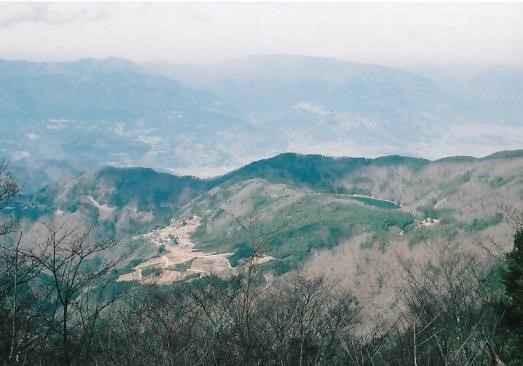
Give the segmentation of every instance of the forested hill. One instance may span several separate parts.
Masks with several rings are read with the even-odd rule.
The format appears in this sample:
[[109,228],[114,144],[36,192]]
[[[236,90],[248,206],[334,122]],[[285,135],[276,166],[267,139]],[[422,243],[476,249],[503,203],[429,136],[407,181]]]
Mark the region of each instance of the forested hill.
[[[260,337],[258,331],[269,329],[275,317],[283,328],[279,311],[294,313],[295,306],[301,306],[317,320],[309,328],[320,333],[309,341],[319,347],[335,335],[337,340],[322,357],[312,347],[307,355],[321,358],[323,364],[346,364],[352,362],[341,342],[349,336],[354,347],[381,349],[374,342],[385,342],[390,352],[367,360],[380,365],[402,365],[409,360],[411,347],[401,348],[411,340],[413,328],[404,318],[417,320],[430,334],[420,331],[419,359],[427,360],[447,356],[435,351],[438,342],[467,335],[463,342],[448,344],[448,357],[473,364],[473,355],[482,352],[484,338],[506,360],[519,360],[517,331],[508,318],[519,316],[504,288],[515,272],[502,272],[517,265],[503,259],[512,246],[514,232],[523,199],[523,151],[507,151],[480,158],[461,156],[433,161],[397,156],[375,158],[343,158],[287,153],[253,163],[225,175],[210,179],[171,175],[146,168],[101,168],[60,180],[29,196],[15,197],[2,208],[0,220],[6,224],[14,211],[22,232],[21,250],[16,253],[17,236],[3,235],[2,262],[12,269],[12,258],[21,255],[20,309],[41,315],[29,325],[18,318],[17,326],[28,334],[48,330],[62,351],[73,354],[68,346],[88,350],[96,346],[78,341],[82,337],[103,337],[108,344],[117,337],[119,347],[82,358],[108,360],[131,352],[135,360],[158,360],[157,352],[169,354],[157,337],[173,333],[157,326],[172,318],[186,332],[211,345],[221,337],[207,332],[211,324],[232,324],[247,295],[256,303],[250,311],[257,324],[249,337]],[[65,344],[59,342],[64,320],[46,306],[58,309],[65,307],[48,277],[56,275],[58,286],[79,286],[74,277],[62,277],[63,272],[77,267],[83,286],[69,293],[71,320],[77,327],[66,325],[67,333],[75,335]],[[143,339],[154,354],[137,353],[127,340],[145,329],[150,333]],[[27,357],[54,357],[41,337],[32,349],[24,352]],[[226,339],[217,348],[234,360],[242,346]],[[11,294],[12,272],[3,272],[2,294]],[[260,345],[251,357],[265,360],[272,346]],[[198,309],[204,309],[192,329],[184,325]],[[280,345],[277,351],[290,356],[293,346]],[[184,357],[206,358],[208,354],[195,356],[181,347]],[[206,316],[208,310],[220,315],[220,321]],[[0,305],[10,310],[9,297],[4,297]],[[338,324],[321,333],[320,324]],[[317,300],[312,304],[299,302],[308,296]],[[12,323],[0,322],[1,329],[11,329]],[[65,264],[54,267],[53,257]],[[96,309],[116,310],[113,315]],[[269,341],[273,333],[262,332]],[[174,339],[178,342],[183,335],[177,333]],[[510,258],[519,258],[516,249]],[[50,292],[31,292],[43,288]],[[113,329],[111,319],[119,324]],[[464,346],[473,353],[462,352]],[[255,293],[244,293],[250,287]]]

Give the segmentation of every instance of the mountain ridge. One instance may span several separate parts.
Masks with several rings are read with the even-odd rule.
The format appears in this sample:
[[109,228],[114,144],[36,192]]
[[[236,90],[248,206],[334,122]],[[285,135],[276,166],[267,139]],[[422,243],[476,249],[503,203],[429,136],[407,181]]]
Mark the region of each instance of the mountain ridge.
[[208,176],[228,173],[229,167],[236,168],[265,156],[286,151],[305,153],[321,152],[330,155],[374,156],[391,154],[416,155],[433,159],[449,155],[482,155],[502,148],[519,148],[522,135],[519,125],[522,115],[518,70],[497,71],[502,77],[498,84],[484,75],[466,87],[469,92],[456,94],[456,80],[441,82],[437,76],[382,66],[303,56],[264,55],[227,61],[219,65],[196,66],[197,73],[182,72],[179,77],[122,59],[88,59],[59,63],[34,63],[22,61],[0,61],[0,123],[10,126],[0,137],[5,158],[15,163],[21,172],[28,171],[24,166],[31,166],[41,171],[24,175],[33,191],[50,182],[50,170],[64,177],[73,169],[60,169],[52,161],[71,160],[70,165],[79,170],[112,164],[119,166],[149,166],[158,170]]
[[[133,273],[139,263],[157,263],[155,273],[174,269],[162,267],[162,245],[147,239],[159,233],[175,231],[189,221],[198,223],[188,238],[200,252],[226,255],[231,266],[235,268],[249,252],[250,239],[238,223],[246,224],[253,220],[257,232],[275,232],[264,252],[270,259],[263,263],[263,270],[280,274],[304,267],[316,266],[316,255],[324,256],[332,250],[352,253],[350,259],[357,262],[355,279],[371,259],[381,263],[390,253],[402,250],[407,257],[423,251],[427,242],[442,244],[451,243],[477,251],[476,245],[494,235],[505,243],[510,243],[511,227],[505,223],[504,208],[519,204],[523,198],[523,150],[498,152],[481,158],[453,157],[434,161],[394,155],[375,158],[330,157],[321,155],[285,153],[254,162],[222,176],[204,179],[157,172],[151,168],[131,168],[101,167],[54,183],[34,194],[20,197],[11,210],[21,221],[28,241],[38,242],[41,222],[59,226],[92,228],[95,237],[118,235],[133,254],[118,272],[118,276]],[[378,277],[388,276],[389,269],[374,271],[372,282],[379,283]],[[334,266],[336,273],[327,273],[342,276],[348,270],[341,264]],[[177,245],[175,239],[163,245]],[[380,294],[379,285],[372,293]],[[144,281],[154,280],[145,276]]]
[[[354,157],[334,157],[317,154],[302,154],[289,152],[278,154],[272,157],[255,161],[240,168],[223,175],[210,178],[202,178],[191,175],[180,176],[165,172],[160,172],[148,167],[121,167],[105,166],[83,172],[72,177],[55,182],[39,190],[36,194],[25,197],[37,196],[49,190],[59,191],[63,182],[78,181],[86,179],[99,184],[125,185],[134,192],[130,197],[146,192],[158,190],[160,195],[169,194],[169,190],[177,192],[184,187],[194,186],[199,194],[228,182],[235,182],[253,179],[263,179],[274,182],[279,182],[323,190],[327,192],[336,193],[340,187],[336,185],[337,181],[362,169],[368,169],[392,166],[402,167],[414,172],[422,168],[430,166],[436,166],[447,163],[456,164],[475,162],[487,162],[495,160],[510,160],[523,158],[523,150],[502,151],[479,158],[464,156],[457,156],[434,160],[396,155],[383,156],[374,158]],[[194,199],[196,195],[188,195]]]

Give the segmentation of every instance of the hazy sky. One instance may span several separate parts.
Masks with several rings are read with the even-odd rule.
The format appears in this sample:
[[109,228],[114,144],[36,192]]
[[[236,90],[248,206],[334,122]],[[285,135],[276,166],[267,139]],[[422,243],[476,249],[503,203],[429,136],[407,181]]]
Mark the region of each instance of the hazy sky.
[[145,61],[162,60],[178,63],[194,62],[205,63],[254,54],[283,53],[332,57],[355,61],[394,65],[425,63],[495,63],[523,65],[523,4],[406,4],[306,3],[274,4],[161,3],[157,4],[61,3],[0,3],[0,59],[67,60],[85,57],[103,58],[111,56],[122,57],[141,62]]

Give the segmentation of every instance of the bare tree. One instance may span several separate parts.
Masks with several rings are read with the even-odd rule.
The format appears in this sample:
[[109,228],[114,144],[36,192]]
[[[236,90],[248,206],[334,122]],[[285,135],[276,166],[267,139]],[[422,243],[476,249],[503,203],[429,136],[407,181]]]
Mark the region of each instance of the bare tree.
[[240,265],[237,279],[241,290],[239,294],[241,301],[239,308],[238,319],[239,328],[245,365],[251,365],[252,361],[254,344],[256,340],[253,336],[253,331],[252,327],[253,319],[254,306],[256,298],[260,294],[261,287],[256,285],[260,280],[256,271],[259,259],[265,255],[270,248],[276,235],[282,232],[290,226],[290,222],[286,220],[268,230],[263,225],[255,210],[243,220],[229,212],[238,226],[247,236],[249,250],[249,254]]
[[[0,161],[0,211],[5,209],[9,203],[20,191],[20,187],[13,178],[7,169],[9,167],[5,161]],[[17,221],[14,219],[9,219],[6,221],[0,223],[0,236],[10,233],[15,231],[17,226]]]
[[70,321],[81,322],[98,316],[102,306],[98,303],[94,309],[94,313],[88,316],[84,313],[86,309],[80,306],[82,300],[87,300],[91,289],[97,285],[105,289],[107,277],[113,269],[125,259],[127,255],[108,255],[109,258],[94,266],[92,262],[95,258],[101,258],[103,254],[110,251],[120,243],[117,239],[90,241],[91,230],[79,232],[65,228],[57,228],[46,225],[48,232],[48,239],[36,247],[24,249],[23,253],[35,263],[41,267],[44,275],[48,276],[49,282],[45,278],[41,281],[48,289],[55,307],[55,314],[61,314],[61,328],[62,346],[64,361],[67,365],[71,365],[69,336],[71,326]]
[[322,277],[314,277],[300,271],[277,279],[257,301],[256,320],[256,338],[261,345],[261,349],[257,356],[266,364],[310,365],[342,363],[341,358],[344,354],[343,347],[343,342],[350,338],[350,334],[354,327],[359,321],[359,308],[356,304],[355,298],[347,291],[336,290],[333,285],[327,284]]
[[[20,246],[22,238],[21,230],[15,242],[14,247],[6,241],[0,242],[0,308],[9,307],[9,313],[10,331],[5,339],[9,340],[8,361],[18,360],[21,352],[23,353],[30,349],[37,343],[34,334],[29,334],[27,324],[18,324],[20,319],[29,314],[34,306],[30,294],[24,286],[37,275],[38,269],[20,255]],[[20,192],[20,187],[7,170],[8,166],[6,162],[0,160],[0,215],[12,200]],[[16,231],[18,226],[18,221],[6,213],[0,223],[0,238]],[[19,287],[24,288],[25,296],[19,297]],[[6,329],[2,324],[0,328]]]
[[414,363],[425,364],[429,359],[436,360],[446,365],[465,365],[480,364],[481,357],[484,357],[484,349],[481,345],[485,341],[496,343],[495,335],[499,322],[493,307],[495,300],[492,293],[488,288],[488,277],[494,267],[491,258],[482,259],[477,256],[457,250],[449,244],[441,244],[428,263],[415,267],[413,263],[403,262],[405,288],[400,292],[407,309],[404,318],[408,326],[404,334],[412,339],[411,350],[406,349]]
[[504,215],[506,222],[515,230],[517,230],[523,227],[523,212],[518,208],[511,205],[506,204],[506,205],[499,206]]

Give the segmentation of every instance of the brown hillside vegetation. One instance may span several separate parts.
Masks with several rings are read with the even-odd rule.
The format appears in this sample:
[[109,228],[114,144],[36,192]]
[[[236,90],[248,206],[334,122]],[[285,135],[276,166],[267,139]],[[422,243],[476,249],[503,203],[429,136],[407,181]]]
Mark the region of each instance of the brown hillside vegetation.
[[[111,198],[123,188],[88,184],[67,186],[75,195],[75,202],[60,194],[56,208],[35,221],[23,216],[12,222],[10,232],[22,227],[22,233],[2,235],[0,325],[3,337],[0,350],[8,365],[20,361],[27,364],[101,364],[304,365],[486,365],[499,358],[509,365],[519,365],[519,330],[509,319],[519,316],[512,295],[505,289],[506,253],[512,249],[514,231],[521,226],[523,158],[518,156],[482,159],[450,159],[413,166],[405,163],[371,164],[347,171],[334,181],[332,188],[319,188],[315,182],[298,183],[269,176],[227,180],[189,200],[177,210],[169,206],[139,206],[139,199],[124,200]],[[134,231],[118,232],[114,240],[111,229],[131,212],[145,220],[129,221]],[[16,195],[15,189],[3,198],[6,202]]]

